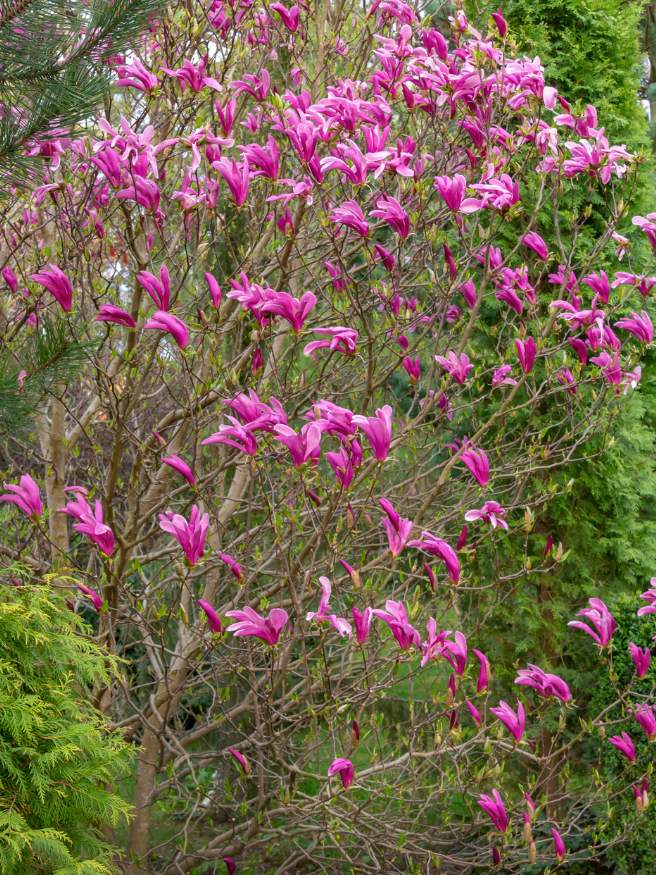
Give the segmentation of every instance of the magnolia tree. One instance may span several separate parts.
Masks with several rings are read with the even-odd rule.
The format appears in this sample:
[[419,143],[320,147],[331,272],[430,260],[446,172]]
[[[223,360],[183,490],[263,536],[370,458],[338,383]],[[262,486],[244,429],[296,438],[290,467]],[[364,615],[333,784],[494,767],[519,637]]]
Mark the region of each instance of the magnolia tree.
[[[642,740],[656,738],[656,716],[650,699],[630,685],[601,713],[587,713],[559,672],[558,654],[519,666],[514,690],[494,686],[494,662],[476,646],[489,604],[560,561],[562,549],[532,530],[537,511],[552,493],[551,472],[579,455],[640,381],[639,353],[654,335],[646,303],[656,279],[632,272],[630,200],[639,162],[620,145],[610,145],[592,106],[579,111],[545,82],[539,60],[513,56],[501,13],[479,33],[460,12],[438,31],[423,5],[381,0],[364,10],[356,4],[216,3],[175,3],[145,37],[140,55],[115,59],[116,87],[111,109],[82,137],[32,145],[44,155],[43,185],[8,206],[3,225],[3,347],[14,363],[17,388],[30,384],[29,345],[56,329],[85,348],[86,362],[73,379],[56,379],[32,431],[6,440],[3,557],[30,568],[21,583],[70,589],[71,606],[91,618],[98,638],[125,666],[122,682],[94,690],[96,703],[135,746],[135,779],[123,789],[134,810],[125,832],[114,835],[125,872],[393,872],[472,871],[498,862],[505,872],[592,858],[602,852],[598,821],[617,794],[635,794],[637,815],[647,807],[649,748]],[[600,673],[611,675],[615,620],[592,592],[589,604],[553,620],[588,632]],[[608,786],[595,770],[613,744],[627,765],[621,785]],[[633,645],[637,678],[649,673],[650,650]],[[604,204],[605,224],[588,234],[591,202]],[[656,215],[632,219],[656,246]],[[640,611],[647,625],[656,609],[653,584]],[[569,762],[586,757],[586,782],[569,774]]]

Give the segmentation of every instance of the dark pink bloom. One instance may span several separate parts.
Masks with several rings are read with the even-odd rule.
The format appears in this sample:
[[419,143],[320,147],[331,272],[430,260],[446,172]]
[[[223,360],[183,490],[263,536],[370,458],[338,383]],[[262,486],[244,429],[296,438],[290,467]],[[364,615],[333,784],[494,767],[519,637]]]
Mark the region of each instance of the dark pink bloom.
[[170,277],[168,269],[164,264],[160,266],[159,278],[148,271],[142,271],[137,274],[137,280],[149,295],[155,304],[158,310],[168,311],[170,304]]
[[252,178],[263,177],[273,180],[277,180],[279,171],[279,152],[276,140],[273,136],[268,135],[266,147],[253,143],[240,147],[242,153],[247,159],[249,168],[252,170]]
[[251,767],[249,762],[245,755],[238,750],[234,747],[228,747],[227,751],[237,762],[240,766],[245,774],[251,774]]
[[162,462],[177,471],[190,485],[194,485],[196,482],[196,478],[190,466],[182,459],[177,455],[174,454],[169,456],[162,458]]
[[507,33],[507,23],[500,9],[497,12],[491,13],[491,18],[492,17],[502,39],[504,39]]
[[635,747],[631,738],[627,732],[623,732],[619,735],[609,738],[610,743],[631,762],[634,762],[636,758],[636,754]]
[[78,520],[73,526],[74,530],[89,537],[105,555],[111,556],[115,548],[115,538],[112,529],[104,523],[104,517],[102,505],[99,499],[95,501],[93,513],[85,497],[87,491],[80,487],[70,487],[65,490],[76,493],[75,500],[67,502],[64,508],[59,508],[57,512],[61,512]]
[[648,603],[648,604],[638,609],[637,616],[642,617],[651,614],[656,614],[656,578],[652,578],[650,582],[652,586],[649,590],[641,594],[640,598]]
[[522,244],[532,250],[541,260],[546,261],[548,258],[548,253],[547,246],[543,238],[537,233],[532,231],[523,236],[521,239]]
[[222,624],[219,615],[210,603],[203,599],[199,599],[198,603],[206,616],[208,625],[211,631],[216,634],[221,634],[222,630]]
[[464,298],[467,305],[470,309],[476,305],[477,297],[476,287],[473,281],[469,279],[460,286],[460,291]]
[[289,617],[285,610],[278,608],[271,609],[267,618],[260,615],[249,606],[242,610],[228,611],[226,615],[238,621],[227,628],[227,632],[231,632],[237,637],[243,637],[247,636],[256,637],[262,640],[270,646],[274,646],[277,642],[282,631],[288,623]]
[[339,326],[333,327],[317,327],[312,329],[313,334],[326,335],[329,339],[312,341],[305,345],[302,353],[313,358],[313,354],[316,350],[326,348],[332,351],[339,351],[345,354],[351,354],[355,353],[358,336],[357,330],[350,328]]
[[467,182],[465,177],[460,174],[456,174],[453,178],[446,176],[436,176],[434,182],[435,188],[439,191],[447,206],[454,212],[472,213],[480,209],[483,202],[478,198],[464,198]]
[[656,710],[655,706],[647,704],[642,704],[635,709],[634,716],[636,720],[644,731],[649,741],[656,741]]
[[378,461],[383,461],[388,457],[392,436],[392,421],[393,413],[390,404],[377,409],[374,417],[367,417],[360,415],[353,416],[352,422],[362,430],[366,436]]
[[478,727],[482,722],[482,717],[480,712],[469,699],[465,700],[465,704],[472,718]]
[[191,509],[189,522],[179,514],[169,511],[159,515],[160,528],[174,537],[183,549],[187,561],[190,566],[194,566],[202,556],[204,552],[206,538],[209,527],[209,516],[206,512],[202,514],[197,506],[193,505]]
[[644,232],[653,248],[656,249],[656,213],[651,213],[646,215],[648,217],[636,216],[632,218],[632,224],[640,228]]
[[351,609],[356,635],[356,639],[359,644],[363,644],[366,640],[369,634],[371,623],[373,616],[373,612],[370,607],[366,607],[362,613],[355,606]]
[[104,304],[100,306],[96,321],[101,322],[107,322],[122,325],[129,328],[135,328],[137,323],[135,319],[127,312],[118,306],[111,304]]
[[270,9],[278,15],[287,29],[293,33],[298,30],[300,17],[300,11],[299,6],[295,5],[288,9],[282,3],[277,2],[270,4]]
[[558,830],[552,826],[551,831],[554,847],[554,852],[559,863],[562,863],[566,855],[566,846]]
[[49,291],[58,302],[65,312],[69,312],[72,307],[72,301],[73,291],[71,283],[69,279],[63,271],[56,265],[49,265],[39,272],[31,275],[31,279]]
[[91,599],[94,609],[99,613],[104,603],[103,598],[94,590],[82,583],[77,583],[76,585],[79,590]]
[[298,467],[308,461],[316,463],[320,455],[320,447],[322,432],[321,426],[314,422],[305,424],[298,433],[286,424],[278,424],[274,426],[275,440],[282,442],[288,449],[294,465]]
[[212,166],[217,169],[227,183],[232,195],[234,202],[238,206],[243,205],[247,198],[251,176],[248,163],[245,159],[240,165],[234,159],[222,158],[213,162]]
[[287,424],[287,416],[282,405],[274,396],[270,396],[269,403],[260,400],[258,395],[253,389],[249,389],[247,393],[239,393],[232,399],[224,399],[224,404],[232,409],[242,421],[254,430],[273,432],[275,424]]
[[473,648],[472,651],[476,657],[479,663],[479,673],[477,679],[477,684],[476,688],[479,693],[484,691],[487,687],[489,683],[490,665],[488,658],[484,653],[477,649]]
[[204,276],[208,286],[213,306],[218,309],[221,303],[222,297],[222,290],[216,278],[209,272],[205,272]]
[[455,585],[459,582],[460,574],[460,570],[459,561],[456,553],[448,543],[437,537],[429,531],[422,531],[421,539],[419,539],[408,542],[408,546],[418,548],[432,555],[437,556],[444,562],[448,573]]
[[189,331],[184,322],[175,315],[159,309],[144,325],[144,330],[157,330],[171,334],[171,335],[181,350],[189,344]]
[[389,500],[383,498],[378,501],[386,514],[387,515],[380,520],[386,531],[390,551],[395,558],[401,553],[407,542],[412,530],[413,524],[411,520],[402,518],[398,514]]
[[217,555],[220,560],[229,567],[234,577],[238,580],[243,580],[243,571],[242,567],[232,555],[220,551]]
[[530,373],[533,367],[537,350],[536,341],[530,336],[524,340],[516,339],[515,344],[520,365],[525,374]]
[[133,184],[117,192],[115,198],[122,200],[134,200],[138,205],[150,210],[159,215],[160,192],[157,183],[150,179],[140,176],[133,176]]
[[7,266],[2,269],[1,274],[10,291],[16,292],[18,288],[18,280],[15,273],[11,267]]
[[566,682],[556,675],[544,672],[542,669],[530,663],[528,668],[519,670],[515,683],[519,685],[527,686],[537,691],[540,696],[545,697],[553,696],[564,702],[570,701],[572,697],[570,690]]
[[421,373],[421,366],[420,357],[417,355],[414,359],[409,356],[405,356],[402,361],[402,365],[409,377],[411,382],[415,383],[419,380]]
[[382,195],[376,202],[376,209],[370,212],[371,216],[382,219],[387,222],[394,231],[404,240],[408,237],[410,229],[410,221],[407,213],[396,198],[386,195]]
[[280,316],[288,322],[295,331],[301,331],[308,316],[317,303],[317,297],[308,290],[299,300],[285,292],[280,292],[267,288],[264,303],[259,310],[264,313],[272,313]]
[[139,59],[135,59],[133,63],[129,64],[121,64],[116,68],[120,78],[115,83],[120,87],[131,87],[143,92],[149,92],[156,88],[158,84],[157,76],[150,72]]
[[382,244],[376,243],[374,246],[374,255],[375,259],[383,263],[386,269],[390,272],[394,269],[396,262],[394,255],[384,246]]
[[343,758],[336,758],[331,764],[328,769],[328,775],[330,776],[339,775],[344,789],[348,789],[354,779],[355,771],[353,764],[350,760]]
[[351,636],[352,632],[351,625],[345,618],[338,617],[332,612],[328,613],[331,609],[329,604],[332,588],[330,580],[322,575],[319,579],[322,589],[322,595],[320,601],[318,610],[315,612],[309,612],[305,615],[307,621],[315,620],[319,622],[327,621],[333,626],[340,636]]
[[373,610],[373,615],[382,620],[388,625],[401,649],[406,650],[414,646],[419,647],[421,643],[421,637],[418,631],[410,624],[405,607],[401,602],[391,600],[387,600],[385,604],[386,610],[378,609]]
[[502,210],[507,208],[520,201],[519,186],[518,182],[514,181],[508,174],[504,173],[498,178],[493,178],[489,179],[485,182],[472,185],[471,187],[482,195],[482,199],[478,202],[481,207],[491,207],[495,209]]
[[473,368],[467,353],[462,353],[458,354],[451,350],[447,352],[446,356],[436,355],[434,357],[435,361],[460,384],[464,384]]
[[629,651],[635,667],[637,677],[641,678],[645,676],[649,670],[651,661],[651,651],[649,647],[641,648],[633,642],[629,642]]
[[498,387],[500,385],[517,385],[517,381],[508,375],[512,372],[512,366],[508,364],[504,364],[495,369],[493,374],[491,383],[494,388]]
[[500,527],[506,530],[508,529],[508,525],[504,518],[506,511],[497,501],[486,501],[480,509],[471,510],[466,512],[464,516],[468,522],[479,520],[484,520],[490,523],[493,528]]
[[654,330],[653,325],[648,313],[642,310],[641,313],[632,312],[630,317],[625,317],[619,320],[615,323],[615,327],[627,330],[642,342],[647,344],[652,342],[654,338]]
[[258,448],[257,440],[253,434],[254,429],[257,427],[257,423],[249,423],[242,425],[235,417],[227,416],[232,425],[221,425],[218,431],[202,441],[202,445],[224,444],[232,447],[248,455],[255,455]]
[[482,794],[477,801],[479,805],[487,814],[498,831],[504,833],[508,829],[509,821],[502,798],[496,789],[492,791],[492,797],[486,794]]
[[592,273],[582,278],[581,282],[591,288],[595,293],[604,303],[608,303],[610,292],[610,286],[608,277],[605,271],[601,270],[600,273]]
[[15,505],[27,516],[35,520],[43,514],[43,507],[38,486],[30,475],[25,474],[20,477],[19,484],[12,484],[4,483],[4,488],[10,491],[0,495],[0,502],[11,503]]
[[229,856],[224,856],[222,859],[226,866],[227,875],[235,875],[236,869],[236,863],[233,857]]
[[365,217],[361,208],[357,202],[353,200],[348,200],[331,211],[330,216],[330,220],[334,223],[350,228],[365,238],[369,236],[369,227]]
[[502,700],[497,707],[490,708],[491,713],[495,715],[506,727],[513,736],[517,742],[521,741],[524,733],[525,723],[525,709],[521,702],[517,701],[517,711],[515,712],[506,702]]
[[617,625],[614,618],[603,601],[597,598],[589,598],[590,607],[580,610],[577,615],[587,618],[592,625],[577,620],[568,622],[568,626],[582,630],[592,637],[596,644],[602,648],[609,645]]
[[465,450],[461,455],[461,460],[481,486],[486,486],[489,481],[489,462],[487,456],[483,450],[471,447]]
[[[204,74],[205,72],[205,60],[203,59],[196,65],[187,59],[184,59],[182,67],[177,70],[173,70],[163,66],[162,65],[161,70],[170,76],[177,79],[183,92],[189,87],[192,91],[197,93],[203,88],[206,83]],[[216,81],[210,79],[210,83]]]

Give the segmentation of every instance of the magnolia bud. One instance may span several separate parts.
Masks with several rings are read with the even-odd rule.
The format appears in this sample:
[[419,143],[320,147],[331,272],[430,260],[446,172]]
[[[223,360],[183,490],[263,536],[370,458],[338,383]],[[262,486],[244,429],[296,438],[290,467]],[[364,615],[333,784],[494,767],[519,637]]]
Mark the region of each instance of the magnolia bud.
[[533,864],[537,859],[537,850],[535,842],[531,841],[529,845],[529,862]]

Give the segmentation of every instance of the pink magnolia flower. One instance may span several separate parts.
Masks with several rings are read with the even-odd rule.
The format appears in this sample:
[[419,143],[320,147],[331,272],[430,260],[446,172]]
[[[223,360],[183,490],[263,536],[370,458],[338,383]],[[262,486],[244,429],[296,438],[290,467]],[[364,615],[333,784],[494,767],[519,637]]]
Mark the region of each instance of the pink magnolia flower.
[[410,220],[408,215],[397,199],[388,195],[382,195],[376,202],[376,209],[370,212],[370,216],[383,219],[403,240],[408,237],[410,229]]
[[500,700],[499,706],[490,708],[491,713],[495,715],[506,727],[513,736],[517,742],[521,741],[524,733],[525,725],[525,710],[523,704],[518,701],[516,713],[504,700]]
[[202,445],[224,444],[232,447],[245,454],[253,456],[257,453],[258,445],[253,432],[257,426],[257,422],[249,423],[242,425],[235,417],[227,416],[227,418],[233,424],[229,425],[224,424],[220,426],[218,431],[201,441]]
[[64,491],[75,492],[75,499],[68,502],[63,508],[59,508],[57,512],[61,512],[78,520],[73,526],[74,530],[89,537],[105,555],[111,556],[115,548],[115,537],[111,528],[104,523],[104,517],[102,505],[99,499],[95,501],[93,513],[85,497],[87,491],[81,487],[69,487]]
[[392,421],[393,413],[390,404],[376,410],[374,418],[360,415],[353,416],[352,422],[362,430],[367,438],[378,461],[384,461],[388,457],[392,436]]
[[101,609],[104,603],[103,599],[96,591],[82,583],[77,583],[76,586],[80,591],[90,598],[91,601],[96,612],[100,612]]
[[520,201],[519,187],[519,183],[513,180],[508,174],[504,173],[499,179],[492,178],[485,182],[472,185],[472,189],[479,192],[483,197],[479,202],[482,207],[492,207],[499,210],[505,209]]
[[236,206],[242,206],[246,200],[248,194],[251,175],[249,168],[248,161],[244,159],[240,165],[234,159],[222,158],[212,162],[212,167],[217,169],[228,185],[234,202]]
[[298,300],[287,293],[268,289],[266,293],[265,303],[259,309],[264,313],[272,313],[280,316],[286,320],[296,332],[301,330],[309,314],[317,303],[317,298],[312,292],[308,291]]
[[184,59],[182,67],[177,70],[173,70],[163,66],[161,67],[162,71],[166,73],[170,76],[177,79],[183,92],[189,87],[193,92],[197,92],[201,91],[205,84],[211,84],[216,81],[209,78],[209,83],[204,75],[205,71],[205,61],[203,58],[196,66],[189,59]]
[[525,374],[530,373],[533,367],[537,350],[537,346],[534,338],[529,336],[524,340],[516,339],[515,344],[520,365]]
[[643,297],[649,296],[656,282],[656,277],[652,276],[648,277],[644,275],[637,275],[621,271],[616,273],[612,285],[613,288],[624,285],[631,285],[636,286]]
[[654,330],[653,325],[648,313],[644,310],[639,314],[633,311],[630,317],[625,317],[619,320],[615,323],[615,327],[626,330],[633,334],[637,339],[646,344],[651,343],[654,338]]
[[72,307],[72,301],[73,291],[71,283],[69,279],[63,271],[56,265],[49,265],[37,273],[31,275],[31,279],[43,287],[53,295],[65,312],[69,312]]
[[333,613],[326,613],[331,610],[329,604],[332,588],[330,580],[322,575],[319,579],[322,589],[322,596],[320,600],[319,607],[316,612],[309,612],[305,615],[307,621],[315,620],[319,622],[325,621],[331,624],[341,637],[348,636],[350,637],[352,633],[351,624],[344,618],[338,617]]
[[238,580],[242,580],[244,575],[242,567],[233,556],[224,552],[219,552],[217,555],[222,562],[229,567],[234,577]]
[[567,853],[565,844],[558,830],[552,826],[551,831],[554,847],[554,852],[559,863],[562,863]]
[[467,511],[464,516],[466,521],[471,522],[482,519],[491,524],[492,528],[500,527],[506,530],[508,529],[508,524],[503,517],[507,514],[505,510],[497,501],[486,501],[481,508]]
[[359,644],[363,644],[367,639],[370,629],[373,616],[373,612],[371,608],[367,607],[361,612],[354,605],[351,610],[356,634],[356,639]]
[[656,578],[651,579],[652,588],[641,594],[640,598],[648,603],[648,604],[638,609],[637,616],[642,617],[651,614],[656,614]]
[[629,648],[630,654],[635,667],[637,677],[641,678],[645,676],[649,670],[651,662],[651,651],[649,647],[641,648],[633,642],[629,642]]
[[218,309],[220,306],[222,299],[222,289],[215,277],[209,272],[205,272],[204,277],[208,286],[213,306]]
[[190,466],[182,459],[177,455],[173,454],[162,458],[162,463],[165,464],[178,472],[190,485],[194,485],[196,482],[196,478]]
[[421,366],[420,357],[416,356],[414,359],[409,356],[405,356],[402,361],[402,365],[409,377],[412,383],[416,383],[419,379],[421,375]]
[[274,646],[278,641],[281,633],[287,624],[289,619],[287,612],[279,608],[272,608],[267,618],[263,617],[251,608],[247,607],[243,610],[228,611],[226,615],[238,621],[227,628],[227,632],[231,632],[237,637],[256,637],[262,640],[270,646]]
[[135,328],[137,323],[135,319],[127,312],[118,306],[111,304],[102,304],[99,309],[96,321],[112,323],[122,325],[129,328]]
[[322,430],[319,424],[312,422],[303,426],[298,433],[286,424],[278,424],[274,426],[275,440],[282,442],[288,449],[294,465],[297,467],[309,460],[313,465],[319,459]]
[[521,238],[521,243],[532,250],[541,260],[546,261],[548,258],[548,251],[547,246],[543,238],[535,232],[531,231]]
[[496,368],[493,374],[491,384],[495,388],[501,385],[509,385],[513,386],[517,385],[517,381],[508,375],[512,372],[512,366],[508,364],[504,364]]
[[149,209],[159,216],[160,192],[159,188],[156,182],[141,176],[134,176],[132,184],[121,190],[116,193],[115,197],[120,200],[132,200],[140,206]]
[[232,399],[224,399],[223,403],[234,411],[244,424],[248,425],[254,430],[260,430],[272,433],[276,424],[287,424],[287,416],[281,402],[271,395],[268,402],[261,401],[254,389],[249,389],[247,393],[239,393]]
[[170,304],[170,277],[169,272],[166,266],[162,264],[160,268],[159,277],[148,271],[142,271],[137,274],[137,282],[144,288],[155,304],[158,310],[163,311],[168,311]]
[[[442,655],[449,663],[453,669],[458,675],[462,676],[465,672],[468,658],[468,646],[466,636],[460,631],[453,632],[453,641],[445,637]],[[452,634],[448,629],[444,634],[448,636]]]
[[462,452],[460,459],[481,486],[486,486],[489,481],[489,461],[486,454],[483,450],[472,447]]
[[509,824],[509,820],[502,798],[496,789],[492,791],[492,797],[486,794],[482,794],[477,801],[479,805],[488,816],[497,830],[502,833],[507,831]]
[[491,16],[494,21],[497,28],[502,39],[504,39],[507,33],[507,23],[500,9],[496,12],[491,13]]
[[20,477],[19,484],[13,484],[3,483],[4,487],[8,492],[0,495],[0,502],[11,503],[18,507],[25,515],[35,520],[41,516],[43,512],[43,507],[39,489],[36,483],[30,475],[25,474]]
[[582,278],[581,282],[591,288],[595,293],[604,303],[608,303],[611,288],[608,277],[605,271],[602,270],[598,273],[592,273]]
[[544,672],[542,669],[530,663],[528,668],[519,670],[514,684],[527,686],[537,691],[539,695],[545,698],[553,696],[564,702],[570,701],[572,697],[567,683],[558,676],[554,674]]
[[313,357],[313,353],[317,350],[326,348],[332,351],[338,351],[349,355],[355,353],[358,336],[357,330],[350,328],[339,326],[333,327],[317,327],[312,329],[313,334],[326,335],[329,339],[312,341],[305,345],[303,351],[304,355]]
[[597,598],[589,598],[590,607],[580,610],[576,615],[584,617],[591,622],[591,626],[581,621],[576,620],[568,622],[568,626],[582,630],[592,637],[596,644],[601,648],[606,647],[610,642],[617,626],[615,619],[608,609],[604,602]]
[[465,699],[465,704],[472,718],[477,726],[481,726],[482,722],[482,716],[480,712],[472,702],[468,699]]
[[390,551],[395,558],[401,553],[406,544],[412,530],[413,524],[411,520],[402,518],[396,511],[390,501],[385,498],[381,498],[379,502],[386,515],[380,520],[386,531]]
[[144,330],[156,330],[168,333],[171,335],[180,349],[184,349],[189,343],[189,331],[186,325],[181,319],[174,315],[163,310],[158,310],[144,325]]
[[374,256],[375,260],[380,261],[385,266],[386,270],[390,272],[394,269],[396,262],[394,255],[384,246],[377,242],[374,246]]
[[198,604],[206,615],[208,625],[211,631],[216,634],[221,634],[222,630],[222,624],[219,615],[210,603],[203,599],[198,599]]
[[245,774],[251,774],[251,767],[250,763],[244,754],[240,752],[237,748],[233,747],[228,747],[227,751],[236,761],[240,766]]
[[490,664],[486,655],[480,650],[473,648],[472,651],[476,657],[479,663],[479,670],[476,688],[478,693],[482,692],[489,686]]
[[455,550],[445,541],[437,537],[429,531],[424,530],[421,534],[421,538],[408,542],[408,546],[418,548],[432,555],[437,556],[443,561],[447,569],[449,575],[454,584],[458,584],[460,577],[460,570],[459,561]]
[[649,799],[648,797],[649,783],[648,777],[644,776],[640,784],[633,784],[632,786],[637,812],[641,815],[648,805]]
[[139,59],[135,59],[133,63],[129,64],[122,64],[116,67],[119,78],[116,83],[118,87],[131,87],[143,92],[148,93],[158,86],[158,81],[157,76],[150,72]]
[[298,30],[300,19],[300,10],[299,6],[295,5],[288,9],[281,3],[278,2],[270,4],[271,11],[277,14],[285,26],[290,32],[294,33]]
[[385,604],[386,610],[376,609],[372,611],[373,615],[387,624],[399,645],[404,651],[414,646],[420,648],[421,641],[421,637],[418,631],[410,624],[405,607],[401,602],[391,600],[387,600]]
[[656,741],[656,706],[646,704],[642,704],[635,709],[634,716],[636,720],[644,731],[649,741]]
[[18,279],[15,273],[11,267],[5,266],[0,272],[0,274],[4,280],[10,290],[15,293],[18,288]]
[[624,731],[619,735],[609,738],[610,743],[631,762],[634,762],[636,758],[636,753],[634,744],[629,734]]
[[331,211],[330,218],[332,222],[352,229],[363,237],[369,237],[369,227],[363,212],[361,208],[357,202],[353,200],[348,200]]
[[435,361],[460,384],[464,384],[473,368],[467,353],[458,354],[451,350],[445,356],[437,355],[434,356]]
[[457,174],[452,178],[445,175],[435,177],[434,184],[448,207],[455,212],[461,212],[465,214],[472,213],[480,209],[482,205],[482,201],[477,198],[464,198],[467,182],[465,177],[460,174]]
[[209,513],[201,513],[197,505],[192,505],[189,521],[179,514],[169,511],[159,515],[160,529],[174,536],[184,551],[186,560],[190,566],[194,566],[202,556],[204,552],[206,538],[209,527]]
[[253,143],[239,147],[243,155],[247,158],[249,168],[253,171],[251,174],[252,178],[263,177],[276,181],[279,173],[279,152],[277,143],[274,137],[269,135],[267,139],[266,147]]
[[644,232],[653,248],[656,249],[656,213],[649,213],[646,217],[638,216],[634,216],[632,219],[632,224],[640,228]]
[[343,758],[336,758],[331,764],[328,769],[328,775],[331,777],[335,775],[339,775],[344,789],[348,789],[354,779],[355,771],[353,764],[350,760]]

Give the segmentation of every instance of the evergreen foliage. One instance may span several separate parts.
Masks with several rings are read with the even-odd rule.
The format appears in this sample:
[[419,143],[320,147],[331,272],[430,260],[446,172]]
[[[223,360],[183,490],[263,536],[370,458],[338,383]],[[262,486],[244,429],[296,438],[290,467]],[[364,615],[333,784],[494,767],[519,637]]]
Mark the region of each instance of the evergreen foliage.
[[35,872],[60,875],[102,875],[110,872],[110,849],[99,835],[102,827],[116,825],[127,813],[127,806],[111,789],[111,784],[122,776],[128,761],[128,749],[118,736],[107,732],[102,717],[90,706],[84,691],[92,684],[108,680],[112,668],[105,654],[84,634],[85,626],[48,585],[14,586],[3,576],[0,606],[0,874],[5,875],[27,875]]

